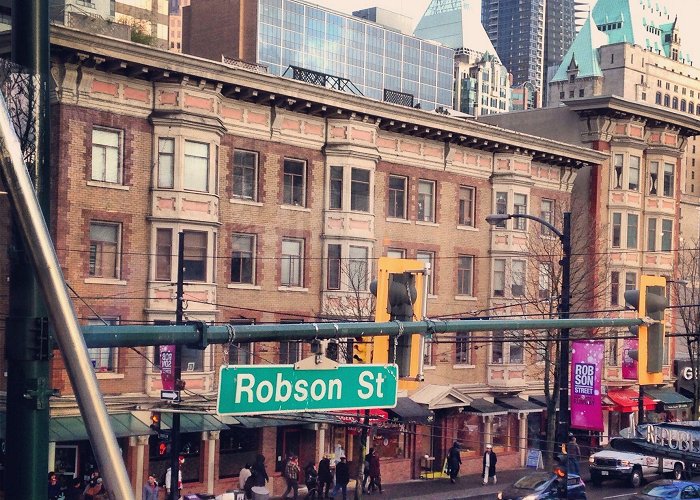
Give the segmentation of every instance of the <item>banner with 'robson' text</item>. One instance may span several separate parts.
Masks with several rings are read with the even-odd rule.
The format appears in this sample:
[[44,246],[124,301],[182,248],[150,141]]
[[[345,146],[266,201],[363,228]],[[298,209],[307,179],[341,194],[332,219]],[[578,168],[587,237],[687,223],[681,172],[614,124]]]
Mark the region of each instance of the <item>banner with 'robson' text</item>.
[[601,384],[601,376],[603,367],[604,349],[604,341],[575,341],[572,345],[570,398],[571,412],[571,427],[574,428],[595,431],[603,431],[603,424]]

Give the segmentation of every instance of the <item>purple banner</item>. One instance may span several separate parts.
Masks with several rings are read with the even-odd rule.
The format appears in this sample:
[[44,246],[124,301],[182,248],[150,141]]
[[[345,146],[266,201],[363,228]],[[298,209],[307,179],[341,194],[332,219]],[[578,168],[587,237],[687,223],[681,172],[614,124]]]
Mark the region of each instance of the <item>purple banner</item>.
[[630,380],[637,380],[638,374],[637,369],[637,361],[633,359],[629,356],[629,351],[638,349],[638,339],[624,339],[623,344],[622,363],[621,370],[623,379]]
[[574,341],[572,345],[570,399],[571,411],[571,428],[598,431],[603,431],[602,397],[601,392],[601,373],[603,368],[604,350],[604,341]]
[[169,391],[175,390],[175,378],[174,367],[176,347],[175,345],[161,345],[159,348],[159,355],[161,374],[162,390]]

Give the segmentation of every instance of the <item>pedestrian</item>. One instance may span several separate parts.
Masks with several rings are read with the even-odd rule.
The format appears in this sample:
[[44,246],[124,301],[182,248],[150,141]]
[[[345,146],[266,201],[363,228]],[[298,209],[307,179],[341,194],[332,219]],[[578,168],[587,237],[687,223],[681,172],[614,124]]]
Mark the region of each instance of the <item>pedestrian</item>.
[[156,476],[153,472],[148,476],[146,484],[143,487],[142,500],[158,500],[159,494],[160,489],[157,483]]
[[91,478],[84,491],[84,500],[101,500],[107,498],[107,493],[104,486],[103,481],[99,474],[95,478],[95,474],[94,472]]
[[363,494],[367,493],[367,486],[370,476],[369,472],[370,464],[370,460],[375,448],[370,448],[368,452],[365,456],[363,464],[363,477],[362,490]]
[[316,499],[318,492],[318,473],[315,465],[313,461],[308,463],[305,469],[305,483],[307,487],[307,492],[306,499]]
[[58,500],[62,493],[60,484],[58,481],[58,475],[52,471],[48,473],[48,500]]
[[246,463],[239,473],[239,489],[244,491],[246,482],[252,475],[251,465],[248,463]]
[[450,477],[451,483],[455,483],[457,478],[459,474],[460,466],[462,462],[461,459],[460,446],[459,442],[455,441],[452,447],[449,449],[447,461],[448,471]]
[[299,478],[300,470],[298,464],[298,457],[294,455],[288,460],[284,470],[284,477],[287,483],[287,488],[281,497],[286,500],[288,492],[293,491],[293,499],[298,500]]
[[493,450],[493,446],[490,444],[486,444],[486,450],[483,457],[483,470],[482,475],[483,481],[483,485],[487,484],[489,479],[493,477],[493,482],[495,485],[497,481],[496,470],[497,458],[496,454]]
[[332,486],[333,482],[333,476],[330,467],[330,460],[328,455],[325,453],[323,457],[320,461],[318,467],[318,477],[319,483],[318,487],[319,497],[328,498],[330,490]]
[[253,485],[259,487],[265,487],[267,482],[269,481],[269,477],[266,471],[265,464],[265,457],[261,454],[257,454],[255,462],[252,469],[252,477],[254,478]]
[[333,498],[341,490],[343,494],[343,500],[347,500],[347,486],[349,482],[350,478],[349,468],[347,462],[346,456],[342,455],[340,458],[340,462],[336,465],[336,483],[331,495]]
[[581,458],[581,452],[575,436],[570,435],[569,442],[567,446],[567,450],[568,466],[567,470],[569,473],[573,473],[580,476],[580,470],[579,465]]
[[[180,456],[178,460],[178,479],[177,483],[178,491],[178,498],[181,494],[183,484],[182,479],[182,466],[185,460],[183,456]],[[171,469],[169,466],[166,471],[165,480],[166,496],[170,499],[171,491]]]
[[83,500],[83,493],[82,482],[80,478],[77,477],[72,479],[70,486],[66,489],[65,494],[65,500]]
[[368,493],[371,494],[371,492],[378,490],[380,494],[383,494],[381,480],[380,460],[375,450],[372,450],[369,462],[369,469],[370,481],[368,489]]

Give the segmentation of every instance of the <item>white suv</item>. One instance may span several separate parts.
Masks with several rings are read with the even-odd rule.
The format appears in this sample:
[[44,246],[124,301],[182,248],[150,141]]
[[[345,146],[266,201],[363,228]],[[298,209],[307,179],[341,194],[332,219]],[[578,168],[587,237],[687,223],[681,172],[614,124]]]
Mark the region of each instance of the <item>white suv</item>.
[[656,476],[666,473],[671,474],[674,479],[682,479],[684,474],[684,466],[682,461],[670,459],[661,459],[657,457],[644,455],[631,452],[619,451],[612,449],[606,449],[589,456],[589,466],[591,481],[594,485],[598,485],[605,479],[626,479],[635,488],[640,486],[645,478]]

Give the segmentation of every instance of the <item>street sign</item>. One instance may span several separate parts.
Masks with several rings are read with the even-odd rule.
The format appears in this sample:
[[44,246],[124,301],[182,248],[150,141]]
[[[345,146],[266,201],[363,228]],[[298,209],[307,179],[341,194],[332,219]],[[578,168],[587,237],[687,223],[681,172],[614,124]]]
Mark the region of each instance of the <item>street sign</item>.
[[170,401],[177,402],[181,401],[181,398],[180,391],[172,390],[161,390],[161,399]]
[[366,365],[340,365],[333,369],[300,369],[294,365],[237,365],[221,366],[220,373],[219,392],[217,402],[217,413],[224,415],[249,415],[265,413],[278,413],[351,409],[392,408],[396,406],[397,396],[398,366],[394,364],[380,365]]

